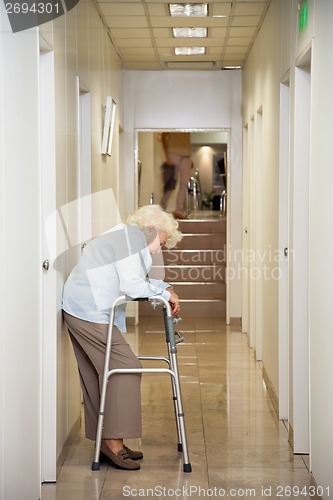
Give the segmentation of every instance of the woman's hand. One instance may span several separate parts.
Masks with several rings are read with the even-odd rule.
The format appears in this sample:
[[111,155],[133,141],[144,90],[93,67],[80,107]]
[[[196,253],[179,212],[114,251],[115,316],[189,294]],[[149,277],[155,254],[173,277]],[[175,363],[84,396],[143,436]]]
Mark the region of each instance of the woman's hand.
[[173,316],[177,316],[180,311],[179,297],[177,295],[171,288],[167,288],[167,291],[169,291],[171,295],[169,302],[172,308],[172,314]]

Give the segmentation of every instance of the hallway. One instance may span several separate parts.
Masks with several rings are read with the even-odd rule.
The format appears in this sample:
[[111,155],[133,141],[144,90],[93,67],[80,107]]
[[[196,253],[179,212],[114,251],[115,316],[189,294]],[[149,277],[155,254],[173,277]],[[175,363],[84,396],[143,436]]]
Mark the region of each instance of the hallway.
[[[126,442],[130,447],[143,449],[144,457],[139,471],[130,472],[118,470],[103,464],[99,472],[92,472],[90,468],[93,457],[93,443],[78,435],[61,470],[56,484],[43,484],[41,500],[93,500],[122,499],[126,497],[157,498],[212,498],[223,496],[268,498],[317,498],[307,488],[311,485],[307,456],[294,455],[288,443],[288,434],[285,424],[279,420],[263,380],[260,365],[256,363],[246,335],[241,333],[238,325],[226,326],[220,318],[185,318],[179,326],[186,340],[177,347],[190,459],[193,472],[188,474],[183,473],[182,455],[177,452],[177,439],[169,379],[164,376],[143,375],[142,392],[143,424],[143,439]],[[129,326],[127,339],[137,354],[160,355],[165,353],[164,330],[161,318],[143,318],[139,327]],[[291,495],[288,487],[296,487]]]

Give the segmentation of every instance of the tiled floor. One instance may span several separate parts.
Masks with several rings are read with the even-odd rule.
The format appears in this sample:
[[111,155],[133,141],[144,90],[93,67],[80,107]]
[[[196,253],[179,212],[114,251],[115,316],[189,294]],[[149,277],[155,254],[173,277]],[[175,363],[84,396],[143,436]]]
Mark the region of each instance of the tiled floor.
[[[276,498],[310,498],[305,488],[311,486],[310,475],[307,468],[307,457],[293,455],[288,443],[286,425],[279,421],[263,381],[260,366],[254,360],[252,351],[248,347],[247,336],[241,333],[238,327],[226,327],[220,318],[185,318],[180,327],[186,340],[178,347],[178,358],[181,381],[188,444],[192,473],[183,473],[182,454],[177,451],[177,441],[169,376],[144,374],[142,386],[143,438],[126,442],[129,446],[142,449],[144,456],[139,471],[122,471],[103,464],[99,472],[92,472],[90,468],[93,457],[93,443],[85,439],[82,432],[76,439],[62,468],[56,484],[43,484],[42,489],[42,500],[115,500],[128,498],[172,498],[191,499],[231,497]],[[162,320],[154,318],[143,318],[139,328],[129,327],[128,339],[136,353],[158,355],[165,354],[165,345]],[[154,362],[144,362],[152,366],[159,366]]]

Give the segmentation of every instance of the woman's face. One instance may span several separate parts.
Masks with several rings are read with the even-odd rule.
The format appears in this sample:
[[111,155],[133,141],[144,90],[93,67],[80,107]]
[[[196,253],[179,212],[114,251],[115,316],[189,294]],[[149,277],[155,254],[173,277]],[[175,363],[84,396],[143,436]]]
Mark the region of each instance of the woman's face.
[[148,248],[150,253],[153,254],[159,253],[161,251],[161,247],[164,246],[168,236],[166,232],[162,231],[158,231],[154,230],[153,234],[152,232],[152,237],[148,239]]

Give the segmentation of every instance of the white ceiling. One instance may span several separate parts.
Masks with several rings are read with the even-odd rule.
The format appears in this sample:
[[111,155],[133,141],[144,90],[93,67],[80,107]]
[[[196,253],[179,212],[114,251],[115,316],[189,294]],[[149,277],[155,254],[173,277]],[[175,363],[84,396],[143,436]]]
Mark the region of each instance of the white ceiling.
[[[110,36],[117,51],[122,60],[125,69],[161,70],[170,69],[222,69],[226,66],[243,65],[263,20],[271,0],[220,0],[208,1],[208,17],[170,17],[168,3],[175,3],[175,0],[94,0],[109,31]],[[208,31],[208,38],[173,38],[172,27],[206,27]],[[204,46],[206,50],[205,55],[175,55],[175,47]],[[200,3],[183,1],[179,3]]]

